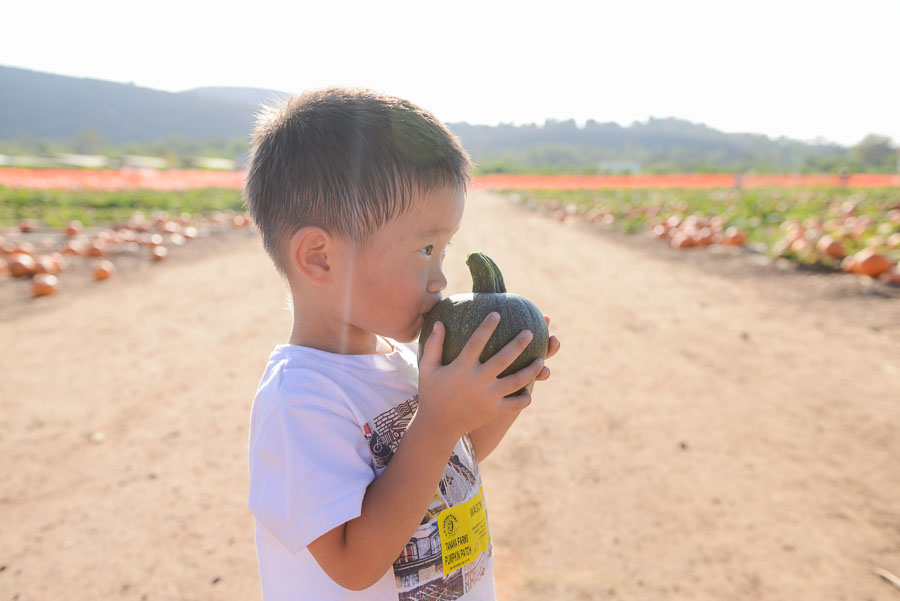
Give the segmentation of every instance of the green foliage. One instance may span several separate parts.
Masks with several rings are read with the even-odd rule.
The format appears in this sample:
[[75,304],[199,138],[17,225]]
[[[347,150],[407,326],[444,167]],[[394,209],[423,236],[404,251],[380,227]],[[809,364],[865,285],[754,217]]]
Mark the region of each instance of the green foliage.
[[85,225],[110,224],[128,219],[135,211],[148,212],[160,210],[175,214],[185,212],[196,215],[229,210],[244,211],[241,191],[215,188],[174,191],[139,190],[131,191],[51,190],[37,190],[15,189],[0,186],[0,226],[14,225],[24,218],[32,218],[47,226],[62,227],[68,220],[79,220]]
[[888,172],[900,168],[900,153],[895,149],[891,147],[890,138],[873,134],[870,134],[852,149],[851,154],[855,166],[862,169]]

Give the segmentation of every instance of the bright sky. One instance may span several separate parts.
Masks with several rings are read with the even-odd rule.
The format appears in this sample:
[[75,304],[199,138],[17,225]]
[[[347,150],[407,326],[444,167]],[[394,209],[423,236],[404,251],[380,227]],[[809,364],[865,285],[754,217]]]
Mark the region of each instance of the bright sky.
[[850,146],[871,132],[889,136],[900,146],[900,0],[713,0],[525,1],[458,0],[442,3],[417,0],[320,2],[255,0],[242,3],[157,0],[145,3],[49,0],[41,2],[9,2],[3,9],[4,30],[0,39],[0,64],[60,74],[124,82],[173,92],[201,86],[249,86],[296,92],[329,85],[363,86],[410,99],[448,122],[542,124],[546,118],[609,121],[625,125],[651,117],[679,117],[730,132],[751,132],[809,140],[819,137]]

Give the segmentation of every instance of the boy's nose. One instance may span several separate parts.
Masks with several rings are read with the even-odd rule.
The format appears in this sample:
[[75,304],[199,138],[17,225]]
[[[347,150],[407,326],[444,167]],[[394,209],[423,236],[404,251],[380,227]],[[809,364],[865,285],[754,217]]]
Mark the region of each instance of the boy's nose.
[[446,288],[448,282],[442,271],[438,270],[430,279],[427,287],[427,291],[431,293],[436,293],[440,292]]

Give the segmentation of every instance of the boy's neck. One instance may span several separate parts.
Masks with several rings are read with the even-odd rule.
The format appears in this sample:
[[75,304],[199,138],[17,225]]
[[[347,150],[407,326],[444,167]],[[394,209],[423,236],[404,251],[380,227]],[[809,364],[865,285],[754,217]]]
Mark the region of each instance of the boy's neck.
[[309,320],[300,319],[295,313],[293,326],[289,340],[289,344],[311,348],[337,354],[352,355],[377,354],[386,354],[393,351],[392,345],[385,339],[371,332],[365,331],[348,324],[328,324],[325,319]]

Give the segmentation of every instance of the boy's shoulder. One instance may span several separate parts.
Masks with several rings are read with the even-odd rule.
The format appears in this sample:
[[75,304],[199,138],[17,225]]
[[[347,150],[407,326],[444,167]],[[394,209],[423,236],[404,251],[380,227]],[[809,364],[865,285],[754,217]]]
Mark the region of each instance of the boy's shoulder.
[[384,354],[348,355],[328,352],[309,347],[287,344],[277,344],[268,357],[263,380],[277,376],[280,384],[291,383],[301,384],[309,380],[330,379],[339,384],[351,379],[378,378],[380,374],[406,373],[411,366],[417,370],[418,360],[418,342],[403,343],[387,338],[394,351]]
[[302,405],[318,407],[325,410],[360,417],[359,409],[367,405],[381,405],[380,390],[401,387],[417,388],[418,371],[417,364],[417,345],[390,341],[395,351],[386,355],[341,355],[295,345],[279,345],[271,352],[254,399],[253,412],[255,417],[267,416],[280,407]]

